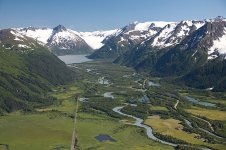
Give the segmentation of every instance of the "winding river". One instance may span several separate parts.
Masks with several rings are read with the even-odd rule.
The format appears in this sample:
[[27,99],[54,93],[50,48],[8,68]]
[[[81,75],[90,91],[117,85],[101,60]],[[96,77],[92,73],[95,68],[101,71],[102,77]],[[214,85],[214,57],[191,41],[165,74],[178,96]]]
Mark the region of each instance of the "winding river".
[[178,145],[176,144],[161,140],[154,136],[152,128],[149,126],[142,124],[143,120],[143,119],[135,117],[136,116],[129,115],[121,112],[121,109],[126,106],[119,106],[112,109],[112,110],[117,113],[122,115],[125,116],[135,119],[135,123],[132,124],[135,126],[139,126],[137,127],[145,128],[147,132],[147,136],[152,139],[161,143],[169,145],[174,147]]
[[[217,138],[224,139],[226,138],[220,136],[208,131],[209,130],[204,129],[200,127],[197,128],[207,133],[208,134],[213,136]],[[184,119],[186,124],[190,127],[193,128],[192,124],[189,120],[185,119]],[[200,119],[201,119],[201,118],[200,117]]]
[[[122,108],[126,106],[119,106],[112,109],[112,110],[117,113],[121,115],[129,117],[135,119],[135,123],[131,124],[138,127],[145,128],[147,133],[147,135],[150,139],[160,142],[160,143],[175,147],[179,144],[176,144],[172,143],[165,141],[164,141],[156,137],[153,133],[153,131],[151,127],[141,123],[144,121],[144,120],[140,118],[138,118],[134,116],[126,114],[122,112],[121,113],[121,109],[124,109]],[[212,150],[208,148],[206,148],[198,147],[202,150]]]

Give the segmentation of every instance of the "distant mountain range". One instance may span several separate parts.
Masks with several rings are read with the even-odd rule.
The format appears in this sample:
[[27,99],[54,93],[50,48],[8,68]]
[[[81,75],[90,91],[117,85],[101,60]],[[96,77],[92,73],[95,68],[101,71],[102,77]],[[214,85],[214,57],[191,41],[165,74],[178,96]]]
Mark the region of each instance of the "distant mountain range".
[[176,78],[178,82],[182,82],[187,85],[198,88],[206,88],[218,91],[226,90],[226,37],[226,19],[222,17],[218,17],[213,19],[197,20],[185,20],[178,22],[147,22],[141,23],[135,22],[118,29],[106,31],[80,32],[72,30],[60,25],[52,29],[48,28],[36,28],[34,27],[7,29],[14,33],[13,45],[7,43],[2,46],[6,49],[19,49],[23,51],[34,49],[37,44],[49,49],[52,52],[57,55],[74,54],[90,54],[88,58],[95,59],[109,59],[116,63],[127,66],[133,67],[138,71],[143,71],[150,74],[160,76],[168,76]]
[[119,33],[106,38],[104,41],[104,46],[99,49],[90,55],[89,58],[96,59],[113,59],[113,62],[123,65],[133,67],[139,71],[143,71],[150,74],[160,76],[166,76],[175,78],[177,82],[181,82],[187,85],[198,88],[211,89],[217,91],[226,91],[226,19],[222,17],[218,17],[214,19],[208,19],[200,21],[194,20],[188,20],[179,22],[163,23],[156,22],[142,23],[138,23],[136,22],[127,26],[123,27]]
[[48,28],[38,28],[32,27],[22,28],[18,28],[14,29],[23,35],[32,38],[38,42],[40,44],[49,48],[53,53],[57,55],[74,54],[86,54],[91,53],[95,50],[98,49],[103,46],[102,42],[107,36],[112,35],[119,31],[115,30],[104,31],[86,32],[78,32],[67,28],[61,25],[58,25],[58,26],[52,29]]

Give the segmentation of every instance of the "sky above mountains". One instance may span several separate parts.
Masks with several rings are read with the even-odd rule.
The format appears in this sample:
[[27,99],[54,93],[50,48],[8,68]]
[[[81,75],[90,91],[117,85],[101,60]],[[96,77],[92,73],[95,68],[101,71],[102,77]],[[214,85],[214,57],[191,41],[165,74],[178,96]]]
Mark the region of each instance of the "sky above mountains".
[[226,0],[19,0],[0,0],[0,28],[21,27],[33,26],[38,27],[54,27],[60,24],[62,24],[67,27],[79,31],[86,31],[103,30],[119,28],[125,25],[135,21],[143,22],[148,21],[175,21],[197,19],[214,18],[218,16],[222,16],[226,17]]

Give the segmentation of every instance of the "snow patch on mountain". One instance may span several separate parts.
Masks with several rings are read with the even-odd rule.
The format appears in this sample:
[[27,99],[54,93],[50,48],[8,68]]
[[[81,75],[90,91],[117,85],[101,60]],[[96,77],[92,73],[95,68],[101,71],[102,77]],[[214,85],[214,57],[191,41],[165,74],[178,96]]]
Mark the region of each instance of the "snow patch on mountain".
[[144,30],[148,30],[149,26],[153,23],[151,22],[147,22],[143,23],[137,23],[136,27],[135,25],[135,30],[142,30],[140,31]]
[[176,23],[173,23],[169,24],[162,29],[156,37],[154,37],[154,40],[152,44],[153,47],[162,47],[162,48],[170,46],[174,44],[175,43],[166,43],[166,40],[172,35],[172,31],[174,31],[177,24]]
[[201,28],[205,23],[206,22],[197,22],[193,24],[195,25],[197,29]]
[[134,22],[136,23],[135,30],[143,31],[144,30],[149,30],[149,28],[152,24],[154,27],[161,27],[162,28],[168,24],[173,23],[171,22],[158,21],[155,21],[151,22],[146,22],[142,23]]
[[14,40],[17,41],[22,41],[24,40],[20,39],[16,36]]
[[180,37],[187,35],[188,35],[188,34],[190,30],[191,29],[187,27],[189,26],[184,25],[182,26],[180,31],[177,35]]
[[47,28],[39,28],[35,29],[23,28],[25,29],[21,29],[20,31],[22,34],[32,38],[42,43],[43,44],[47,44],[48,42],[49,37],[52,35],[53,29]]
[[222,54],[226,54],[226,26],[224,29],[224,35],[221,37],[213,41],[213,46],[209,49],[208,54],[209,55],[208,59],[212,59],[216,58],[216,57],[215,53]]
[[18,47],[23,48],[30,48],[32,47],[22,44],[18,44]]
[[80,41],[80,39],[78,35],[77,35],[73,32],[69,30],[65,30],[67,31],[63,31],[55,33],[51,38],[51,44],[57,44],[69,41],[74,41],[76,45],[76,42]]
[[24,36],[20,34],[20,33],[15,30],[12,30],[9,32],[15,36],[15,38],[20,37],[20,38],[24,38]]

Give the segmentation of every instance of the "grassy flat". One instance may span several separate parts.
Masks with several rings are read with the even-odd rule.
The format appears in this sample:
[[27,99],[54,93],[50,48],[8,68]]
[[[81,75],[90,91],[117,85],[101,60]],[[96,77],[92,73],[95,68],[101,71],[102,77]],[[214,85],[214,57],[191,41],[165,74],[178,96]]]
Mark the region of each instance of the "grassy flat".
[[225,121],[226,119],[226,111],[215,110],[211,109],[206,109],[193,106],[191,109],[186,109],[186,111],[193,114],[193,115],[202,116],[212,120],[218,120]]
[[[61,114],[61,112],[68,113],[72,114],[75,109],[75,102],[74,95],[80,91],[76,86],[68,85],[63,87],[59,86],[54,89],[55,92],[51,93],[50,94],[59,100],[61,104],[51,106],[41,109],[37,109],[40,113],[23,114],[19,112],[10,113],[10,114],[6,116],[0,117],[0,139],[1,143],[10,145],[10,149],[23,150],[27,149],[32,150],[51,150],[55,148],[60,148],[63,150],[69,149],[71,144],[71,139],[73,127],[73,119],[68,117]],[[60,112],[52,112],[52,110],[56,110]]]
[[160,106],[158,106],[150,105],[150,109],[154,111],[169,111],[166,107]]
[[9,144],[11,150],[27,150],[25,149],[34,150],[48,150],[53,149],[57,147],[61,147],[64,149],[68,149],[70,148],[73,125],[72,119],[66,118],[62,116],[58,116],[57,114],[48,113],[36,114],[26,114],[26,115],[19,113],[14,113],[7,116],[0,117],[0,139],[1,143]]
[[[172,147],[155,142],[150,139],[147,138],[146,133],[142,133],[142,129],[130,125],[126,125],[117,120],[113,120],[110,118],[105,116],[97,115],[93,115],[85,113],[80,113],[76,128],[77,129],[77,133],[79,146],[83,149],[104,149],[113,150],[117,149],[142,150],[148,150],[152,149],[155,150],[159,150],[163,149],[168,150],[173,149]],[[117,142],[99,142],[94,138],[100,134],[106,134],[112,137]]]
[[192,144],[205,144],[202,141],[194,138],[195,134],[189,134],[182,130],[183,128],[183,126],[181,125],[179,120],[173,119],[161,119],[160,117],[154,116],[150,116],[149,118],[145,120],[145,124],[150,125],[152,128],[153,126],[154,131],[162,134],[163,135],[169,135],[175,138],[181,137],[180,138],[180,139],[188,142]]
[[183,125],[181,125],[179,120],[173,119],[162,119],[158,116],[151,116],[146,119],[144,123],[150,126],[154,129],[154,131],[159,133],[163,135],[166,135],[171,136],[178,139],[185,141],[191,144],[202,145],[210,146],[213,147],[217,148],[224,147],[223,145],[215,144],[211,144],[204,142],[200,139],[195,138],[196,134],[192,133],[192,134],[186,132],[181,129],[183,129]]

